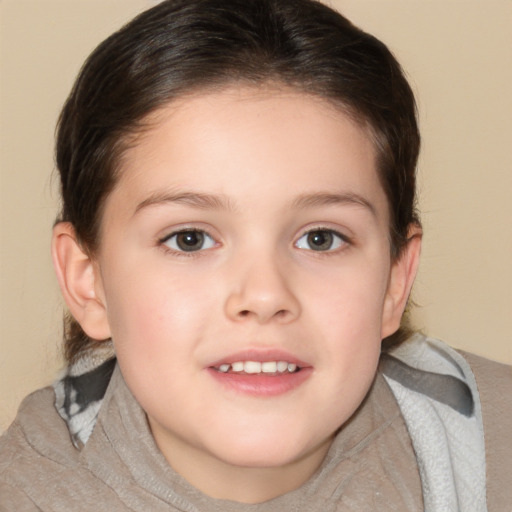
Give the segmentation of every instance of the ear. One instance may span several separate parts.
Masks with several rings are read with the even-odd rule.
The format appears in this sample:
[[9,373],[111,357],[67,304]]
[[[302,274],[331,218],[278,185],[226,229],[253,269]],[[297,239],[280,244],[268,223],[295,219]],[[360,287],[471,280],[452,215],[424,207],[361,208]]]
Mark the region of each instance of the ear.
[[97,265],[78,243],[74,229],[71,223],[65,222],[60,222],[53,228],[52,247],[52,259],[61,291],[71,314],[81,326],[85,333],[91,338],[97,340],[105,340],[111,336],[103,294],[100,274]]
[[383,339],[397,331],[400,326],[401,321],[411,290],[418,268],[421,250],[422,232],[421,227],[417,225],[410,225],[408,233],[408,240],[399,257],[392,265],[383,311],[382,328],[381,337]]

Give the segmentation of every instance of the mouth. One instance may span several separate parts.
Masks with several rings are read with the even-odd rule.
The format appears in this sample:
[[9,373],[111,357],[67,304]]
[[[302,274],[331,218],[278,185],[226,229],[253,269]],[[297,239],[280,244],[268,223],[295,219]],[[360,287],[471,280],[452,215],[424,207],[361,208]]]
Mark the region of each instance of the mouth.
[[268,351],[264,354],[256,351],[247,351],[229,357],[214,363],[206,368],[211,376],[226,389],[238,393],[259,397],[271,397],[285,394],[298,388],[310,378],[313,373],[312,366],[282,351]]
[[254,375],[263,374],[269,376],[279,376],[285,374],[292,374],[300,371],[302,368],[295,363],[286,361],[252,361],[238,361],[231,363],[225,363],[211,367],[215,370],[221,373],[231,373],[244,375]]

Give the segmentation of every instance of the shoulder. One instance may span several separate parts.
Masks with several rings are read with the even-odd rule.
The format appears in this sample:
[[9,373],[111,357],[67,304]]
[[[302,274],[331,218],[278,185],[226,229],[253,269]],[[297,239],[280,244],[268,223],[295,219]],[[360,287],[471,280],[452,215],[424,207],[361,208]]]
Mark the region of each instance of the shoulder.
[[493,437],[505,443],[510,449],[510,458],[512,470],[512,366],[494,361],[472,354],[460,351],[461,354],[470,366],[475,378],[482,410],[485,433],[492,433]]
[[[422,462],[425,468],[435,475],[439,464],[439,454],[429,467],[432,446],[441,438],[450,449],[440,447],[440,453],[445,455],[447,467],[453,467],[458,480],[465,478],[469,489],[481,498],[482,490],[487,500],[488,510],[495,511],[507,510],[512,500],[512,488],[508,481],[512,472],[512,367],[474,355],[455,350],[438,340],[426,337],[418,333],[409,340],[385,354],[383,370],[391,385],[408,425],[417,456]],[[466,490],[459,498],[466,500]],[[423,437],[428,437],[428,443],[422,443]],[[417,432],[422,432],[422,436],[414,436]],[[432,436],[437,424],[437,434]],[[481,490],[476,483],[483,483]]]
[[7,484],[0,481],[0,512],[35,512],[41,510],[25,493]]
[[73,443],[67,423],[60,415],[55,406],[56,398],[54,388],[45,388],[30,395],[22,402],[15,420],[0,440],[0,512],[21,512],[67,510],[98,510],[98,502],[106,510],[128,510],[120,499],[112,483],[116,481],[118,475],[112,474],[111,461],[101,453],[96,454],[102,469],[95,473],[89,466],[86,450],[99,450],[94,447],[93,436],[86,447],[77,448]]
[[55,466],[73,466],[79,454],[72,444],[65,422],[59,416],[54,406],[55,396],[52,388],[48,387],[35,392],[25,398],[20,407],[14,421],[6,432],[0,438],[0,489],[13,489],[9,493],[12,500],[15,495],[14,489],[18,489],[19,496],[18,500],[22,500],[23,489],[33,488],[35,483],[44,472],[54,471]]
[[[4,454],[10,447],[15,446],[19,449],[28,450],[41,456],[50,457],[55,460],[64,460],[75,459],[78,451],[73,447],[66,424],[55,409],[55,396],[53,388],[46,387],[27,396],[21,404],[14,422],[0,439],[0,448]],[[3,457],[0,463],[0,470],[3,470],[7,460]]]
[[486,390],[487,386],[491,386],[495,391],[497,387],[507,389],[512,392],[512,366],[487,359],[483,357],[462,351],[458,351],[466,360],[470,365],[478,383],[480,391]]
[[487,492],[489,503],[489,510],[506,510],[512,501],[512,489],[510,485],[510,475],[512,471],[512,366],[495,362],[476,355],[460,352],[469,364],[475,376],[482,410],[486,454],[487,476]]
[[[476,382],[481,405],[485,432],[492,431],[493,436],[497,436],[501,441],[506,441],[512,450],[512,366],[496,362],[473,354],[467,353],[461,351],[460,353],[468,363],[474,375]],[[511,452],[511,462],[512,460],[512,451]]]

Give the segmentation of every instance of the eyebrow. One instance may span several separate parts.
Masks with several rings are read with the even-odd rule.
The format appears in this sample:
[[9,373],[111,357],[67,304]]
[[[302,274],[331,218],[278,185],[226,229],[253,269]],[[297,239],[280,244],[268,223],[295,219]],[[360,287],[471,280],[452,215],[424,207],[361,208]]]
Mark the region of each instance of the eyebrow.
[[156,206],[171,203],[175,203],[189,206],[201,209],[214,209],[235,210],[234,206],[227,197],[220,195],[215,195],[196,192],[185,192],[167,193],[164,192],[152,194],[147,198],[138,204],[135,210],[134,215],[141,210],[150,206]]
[[309,194],[305,194],[301,195],[294,200],[292,204],[293,208],[308,208],[333,205],[350,205],[362,207],[368,210],[375,217],[377,217],[376,207],[369,201],[361,195],[354,193],[321,193]]
[[[137,205],[134,214],[137,214],[141,210],[151,206],[157,206],[172,203],[180,204],[204,210],[213,209],[218,209],[232,211],[236,210],[235,206],[229,198],[225,196],[196,192],[188,192],[184,191],[175,193],[169,192],[157,192],[152,194]],[[292,201],[291,207],[295,209],[302,209],[333,205],[350,205],[362,207],[366,209],[375,217],[377,217],[376,210],[372,203],[359,194],[353,193],[339,193],[339,194],[324,192],[300,195]]]

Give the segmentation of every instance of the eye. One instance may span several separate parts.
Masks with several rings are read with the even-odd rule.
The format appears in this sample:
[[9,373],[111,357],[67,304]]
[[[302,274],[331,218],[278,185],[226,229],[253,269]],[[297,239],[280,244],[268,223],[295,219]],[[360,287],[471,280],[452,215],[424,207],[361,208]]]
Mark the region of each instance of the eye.
[[215,242],[212,237],[205,232],[198,230],[188,229],[173,233],[164,239],[162,243],[174,251],[183,252],[194,252],[211,248],[215,246]]
[[316,251],[332,251],[339,248],[347,242],[346,238],[342,235],[332,230],[326,229],[316,229],[306,233],[301,237],[298,240],[295,244],[297,248]]

